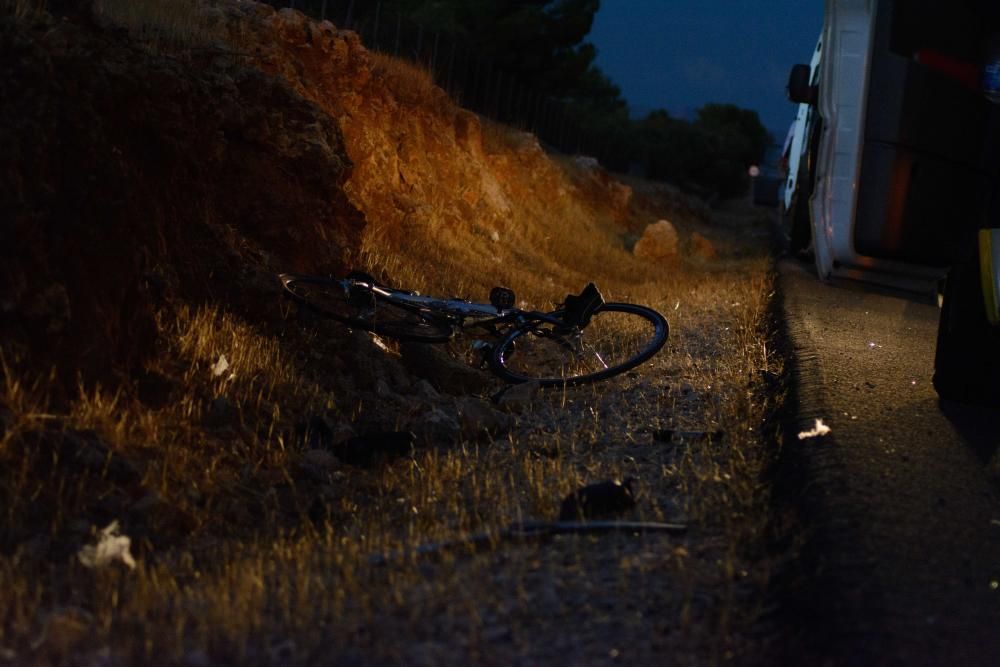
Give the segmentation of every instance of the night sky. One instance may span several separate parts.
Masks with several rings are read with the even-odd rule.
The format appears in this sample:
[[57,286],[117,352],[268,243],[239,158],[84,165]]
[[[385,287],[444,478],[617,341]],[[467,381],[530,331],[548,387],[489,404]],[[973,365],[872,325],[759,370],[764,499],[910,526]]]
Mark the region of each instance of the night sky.
[[665,108],[674,116],[692,119],[696,109],[709,102],[730,103],[758,112],[763,123],[780,143],[795,113],[794,105],[784,97],[789,68],[798,61],[808,63],[822,24],[823,0],[602,0],[588,40],[598,48],[597,66],[620,88],[634,117],[641,117],[654,109]]

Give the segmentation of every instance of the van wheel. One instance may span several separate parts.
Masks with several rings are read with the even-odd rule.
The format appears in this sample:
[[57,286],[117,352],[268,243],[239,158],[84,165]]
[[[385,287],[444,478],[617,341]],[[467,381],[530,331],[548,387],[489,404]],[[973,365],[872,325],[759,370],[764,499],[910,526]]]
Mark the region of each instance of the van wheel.
[[786,213],[790,230],[789,235],[789,252],[796,255],[807,252],[812,242],[812,233],[808,208],[808,200],[801,197],[802,193],[800,187],[796,189],[792,196],[789,209]]
[[783,212],[789,237],[789,252],[793,255],[798,255],[808,252],[812,242],[812,231],[808,205],[809,191],[808,170],[800,166],[796,185],[791,197],[788,209]]
[[962,258],[950,271],[946,281],[940,317],[935,359],[934,386],[941,398],[966,403],[995,406],[1000,405],[1000,329],[993,327],[986,318],[976,245],[972,244],[971,251],[963,253]]

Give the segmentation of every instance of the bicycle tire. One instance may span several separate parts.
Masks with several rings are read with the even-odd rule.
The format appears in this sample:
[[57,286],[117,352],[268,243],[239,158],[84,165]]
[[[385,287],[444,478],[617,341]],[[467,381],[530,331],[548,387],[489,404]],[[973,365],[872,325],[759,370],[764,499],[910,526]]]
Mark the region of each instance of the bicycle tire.
[[403,341],[424,342],[443,342],[453,337],[454,329],[451,325],[435,321],[431,315],[419,309],[400,305],[372,290],[370,284],[349,279],[342,280],[299,274],[281,274],[280,279],[285,292],[295,300],[321,315],[336,320],[353,328],[358,328]]
[[[634,304],[607,303],[595,312],[586,328],[568,335],[562,333],[555,324],[543,321],[533,321],[515,329],[494,347],[490,360],[493,370],[498,376],[511,383],[539,381],[542,386],[569,386],[595,382],[612,377],[642,364],[660,351],[668,338],[669,327],[665,318],[655,310]],[[554,311],[549,317],[560,319],[564,311]]]

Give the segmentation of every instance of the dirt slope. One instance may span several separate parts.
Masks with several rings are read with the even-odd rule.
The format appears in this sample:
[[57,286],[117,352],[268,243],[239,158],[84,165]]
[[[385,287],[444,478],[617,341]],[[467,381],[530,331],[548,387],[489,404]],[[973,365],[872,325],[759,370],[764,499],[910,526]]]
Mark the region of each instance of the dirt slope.
[[0,82],[0,177],[5,214],[2,229],[4,338],[21,342],[42,359],[66,360],[68,374],[78,363],[89,377],[113,365],[132,367],[147,354],[156,297],[214,301],[241,311],[272,295],[272,258],[280,257],[282,266],[339,269],[357,240],[364,219],[348,201],[341,187],[350,169],[339,128],[324,112],[273,78],[240,64],[232,57],[198,53],[188,62],[153,54],[94,24],[41,18],[29,26],[2,17],[0,47],[9,66]]
[[[156,298],[206,301],[261,316],[260,304],[273,297],[275,271],[339,272],[352,263],[387,268],[387,258],[403,251],[423,275],[405,275],[425,284],[451,288],[522,282],[499,259],[530,260],[530,272],[558,282],[547,292],[550,298],[578,288],[588,277],[567,272],[588,249],[575,244],[603,217],[629,224],[631,189],[591,169],[570,169],[575,181],[540,149],[532,136],[489,126],[455,105],[422,73],[367,52],[354,34],[306,19],[301,13],[253,3],[206,3],[197,19],[223,39],[173,54],[146,49],[98,14],[63,20],[42,17],[27,21],[3,17],[0,46],[11,65],[0,79],[0,185],[6,214],[3,226],[3,333],[42,360],[56,361],[71,385],[78,365],[89,376],[140,365],[151,343],[152,305]],[[619,237],[606,239],[624,273],[643,273],[630,262]],[[479,278],[468,259],[497,256],[495,275]],[[579,229],[555,234],[545,228],[551,224]],[[631,227],[641,229],[648,216],[632,216]]]

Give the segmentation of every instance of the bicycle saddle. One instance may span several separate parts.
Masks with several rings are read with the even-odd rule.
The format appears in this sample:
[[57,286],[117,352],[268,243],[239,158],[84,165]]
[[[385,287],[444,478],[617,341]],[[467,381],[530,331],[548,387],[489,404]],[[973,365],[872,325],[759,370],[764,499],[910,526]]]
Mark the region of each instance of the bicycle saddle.
[[597,287],[591,281],[579,295],[567,295],[564,303],[565,309],[562,318],[566,325],[582,329],[587,326],[592,316],[605,302]]

